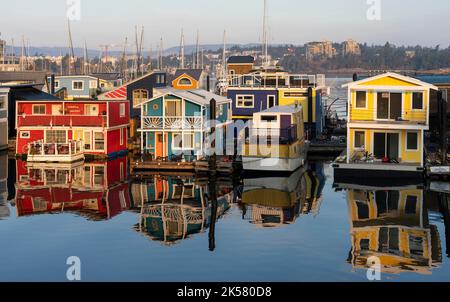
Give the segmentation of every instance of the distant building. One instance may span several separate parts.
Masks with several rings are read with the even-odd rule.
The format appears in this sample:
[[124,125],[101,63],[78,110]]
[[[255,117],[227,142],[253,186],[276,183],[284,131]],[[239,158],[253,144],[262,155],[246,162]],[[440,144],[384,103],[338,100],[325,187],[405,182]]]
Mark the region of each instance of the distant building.
[[242,75],[250,73],[254,68],[255,58],[252,56],[232,56],[228,59],[227,64],[227,69],[229,74],[232,75],[236,74],[238,75]]
[[343,55],[346,56],[351,55],[360,56],[361,54],[361,49],[359,43],[351,39],[349,39],[343,43]]
[[0,63],[3,63],[3,59],[5,58],[6,54],[6,41],[0,39]]
[[[59,76],[55,77],[55,91],[60,98],[67,100],[82,99],[86,99],[95,98],[101,93],[114,89],[115,85],[114,82],[102,79],[101,77],[97,77],[86,75],[77,75],[75,76]],[[49,83],[51,80],[49,77]]]
[[23,71],[23,72],[0,71],[0,86],[6,86],[30,84],[44,84],[46,80],[46,72]]
[[415,57],[416,56],[416,52],[414,51],[405,51],[405,55],[406,57],[411,59]]
[[332,42],[330,41],[324,41],[320,42],[311,42],[307,44],[306,45],[306,55],[308,60],[311,60],[317,57],[319,57],[332,58],[336,56],[337,52],[337,51],[333,46]]
[[8,100],[9,88],[4,88],[0,87],[0,151],[4,150],[8,148]]

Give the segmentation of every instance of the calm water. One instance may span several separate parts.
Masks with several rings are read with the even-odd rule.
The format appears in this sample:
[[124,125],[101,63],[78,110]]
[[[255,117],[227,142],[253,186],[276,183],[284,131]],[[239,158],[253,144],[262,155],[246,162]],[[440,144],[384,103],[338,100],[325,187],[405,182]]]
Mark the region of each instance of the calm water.
[[[214,186],[205,179],[146,175],[138,178],[128,178],[128,167],[126,158],[104,163],[85,164],[77,167],[51,166],[27,166],[24,162],[8,161],[4,155],[1,159],[0,186],[0,281],[66,281],[66,259],[70,256],[79,256],[82,262],[82,280],[87,281],[367,281],[365,265],[369,256],[379,256],[383,265],[383,281],[450,281],[450,264],[447,256],[444,216],[449,217],[446,195],[424,191],[416,186],[379,189],[352,185],[333,184],[332,171],[327,163],[310,163],[308,169],[299,171],[288,178],[248,178],[237,180],[220,179]],[[9,176],[8,189],[4,180],[8,172]]]

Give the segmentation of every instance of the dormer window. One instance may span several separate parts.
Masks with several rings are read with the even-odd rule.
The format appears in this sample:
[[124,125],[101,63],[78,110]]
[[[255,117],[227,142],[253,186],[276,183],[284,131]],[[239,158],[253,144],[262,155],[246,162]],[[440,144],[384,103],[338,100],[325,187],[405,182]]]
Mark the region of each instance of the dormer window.
[[182,86],[192,86],[192,81],[188,78],[181,78],[179,81],[179,85]]

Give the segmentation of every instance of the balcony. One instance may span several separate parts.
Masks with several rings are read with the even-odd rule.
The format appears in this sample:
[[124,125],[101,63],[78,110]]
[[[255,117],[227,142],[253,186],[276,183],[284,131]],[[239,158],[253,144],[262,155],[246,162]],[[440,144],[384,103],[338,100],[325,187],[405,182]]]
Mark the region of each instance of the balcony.
[[246,75],[231,75],[227,77],[227,83],[230,88],[283,88],[287,89],[292,88],[297,88],[306,89],[309,87],[325,87],[325,75],[304,75],[306,74],[296,75],[287,74],[279,75],[268,75],[248,74]]
[[396,112],[380,112],[375,109],[360,109],[350,108],[349,123],[371,123],[378,124],[401,125],[407,125],[412,126],[416,125],[421,126],[426,126],[427,122],[427,112],[424,110],[416,111],[412,110],[408,110]]
[[32,127],[36,126],[53,127],[61,126],[62,127],[75,127],[79,126],[84,127],[108,127],[107,116],[70,115],[18,115],[18,127]]
[[165,130],[204,130],[203,123],[203,117],[199,116],[195,117],[159,117],[143,116],[142,126],[144,130],[152,129]]
[[27,161],[30,162],[74,162],[84,160],[84,149],[82,141],[70,141],[67,143],[44,143],[43,140],[34,142],[28,144],[28,148]]

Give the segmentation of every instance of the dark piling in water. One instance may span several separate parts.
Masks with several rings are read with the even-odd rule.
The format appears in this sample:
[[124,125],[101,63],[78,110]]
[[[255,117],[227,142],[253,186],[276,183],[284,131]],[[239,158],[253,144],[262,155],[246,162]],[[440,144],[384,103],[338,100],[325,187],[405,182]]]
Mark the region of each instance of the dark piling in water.
[[215,229],[217,218],[217,211],[218,207],[217,202],[217,190],[216,186],[217,174],[217,157],[215,148],[216,144],[215,138],[216,132],[215,122],[216,116],[216,109],[217,103],[215,99],[210,99],[210,120],[211,132],[210,136],[211,140],[211,146],[209,161],[209,197],[211,204],[211,219],[209,233],[209,250],[214,252],[215,248]]

